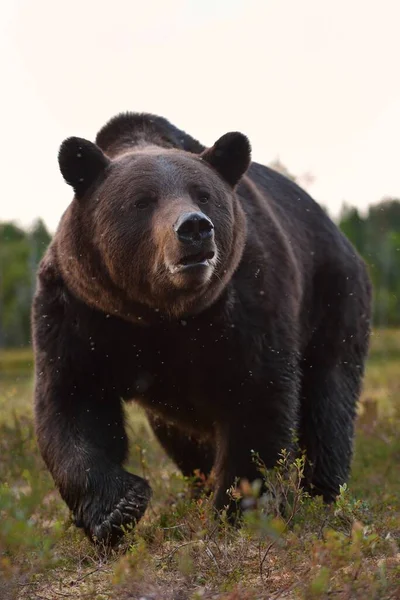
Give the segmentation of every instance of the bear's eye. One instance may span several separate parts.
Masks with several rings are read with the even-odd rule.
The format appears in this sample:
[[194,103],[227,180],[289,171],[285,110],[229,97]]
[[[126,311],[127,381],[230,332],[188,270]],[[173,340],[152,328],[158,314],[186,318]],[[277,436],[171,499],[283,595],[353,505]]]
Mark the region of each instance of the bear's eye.
[[207,204],[210,198],[210,194],[209,193],[205,191],[201,191],[200,193],[199,191],[198,199],[201,204]]
[[135,207],[141,210],[148,208],[148,206],[152,203],[152,199],[148,198],[142,198],[135,203]]

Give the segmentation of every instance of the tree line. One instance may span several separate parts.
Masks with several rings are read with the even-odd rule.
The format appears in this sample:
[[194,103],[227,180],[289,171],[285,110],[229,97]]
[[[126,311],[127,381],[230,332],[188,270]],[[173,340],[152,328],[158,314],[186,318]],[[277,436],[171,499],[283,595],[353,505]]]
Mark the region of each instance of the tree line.
[[[367,263],[374,287],[374,309],[373,318],[375,327],[400,326],[400,200],[388,198],[369,208],[368,212],[363,216],[358,209],[348,205],[344,205],[338,220],[339,227],[350,240]],[[25,229],[12,222],[0,222],[0,348],[9,348],[24,347],[30,345],[30,314],[32,297],[35,289],[35,278],[38,265],[51,239],[51,235],[42,220],[38,219],[30,229]]]

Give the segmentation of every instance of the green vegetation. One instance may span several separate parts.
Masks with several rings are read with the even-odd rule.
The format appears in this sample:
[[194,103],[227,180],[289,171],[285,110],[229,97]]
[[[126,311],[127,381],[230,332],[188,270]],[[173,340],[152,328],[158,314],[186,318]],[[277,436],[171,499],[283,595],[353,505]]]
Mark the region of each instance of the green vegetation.
[[400,325],[400,311],[399,307],[400,293],[400,202],[392,199],[385,199],[377,205],[371,206],[365,218],[360,215],[357,209],[344,206],[340,220],[340,228],[353,243],[368,264],[374,287],[374,320],[375,326]]
[[[71,523],[67,508],[61,500],[39,455],[34,435],[31,398],[32,386],[29,352],[6,351],[0,355],[0,595],[3,600],[52,600],[56,599],[127,600],[138,598],[196,600],[211,599],[232,600],[281,599],[359,599],[394,600],[400,597],[400,482],[399,471],[400,449],[400,330],[388,329],[374,332],[357,430],[356,448],[351,479],[343,489],[334,507],[328,508],[304,495],[298,484],[303,466],[301,459],[291,466],[284,454],[276,471],[266,475],[260,463],[260,476],[267,477],[271,497],[246,516],[244,528],[237,531],[223,522],[218,528],[211,509],[210,497],[191,500],[188,484],[165,455],[155,440],[140,409],[134,406],[127,407],[132,441],[129,469],[149,478],[155,495],[146,515],[135,531],[129,534],[125,546],[107,556],[99,549],[95,549]],[[231,495],[254,497],[254,489],[244,485]],[[282,517],[277,510],[280,501],[286,509]]]
[[0,223],[0,348],[9,347],[23,347],[29,344],[30,338],[30,316],[32,296],[35,288],[35,281],[37,266],[51,238],[43,222],[39,219],[30,230],[26,231],[12,223]]

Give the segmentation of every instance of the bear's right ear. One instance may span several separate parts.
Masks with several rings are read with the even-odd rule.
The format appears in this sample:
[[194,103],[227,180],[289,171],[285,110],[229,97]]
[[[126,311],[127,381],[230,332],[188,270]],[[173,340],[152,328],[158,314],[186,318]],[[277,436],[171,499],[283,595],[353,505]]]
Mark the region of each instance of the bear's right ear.
[[97,145],[87,140],[75,137],[70,137],[63,142],[60,148],[58,156],[59,166],[62,174],[65,180],[74,190],[76,196],[79,200],[100,175],[104,172],[110,162]]
[[243,134],[239,132],[231,132],[224,135],[210,148],[206,150],[200,155],[202,159],[208,162],[222,177],[229,184],[234,188],[249,167],[251,160],[251,147],[248,138]]

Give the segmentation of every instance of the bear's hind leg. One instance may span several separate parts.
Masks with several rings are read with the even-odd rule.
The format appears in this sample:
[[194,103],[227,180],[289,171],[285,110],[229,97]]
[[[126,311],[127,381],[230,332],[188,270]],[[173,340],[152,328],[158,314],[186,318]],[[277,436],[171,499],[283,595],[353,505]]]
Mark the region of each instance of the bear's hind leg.
[[333,502],[340,491],[340,486],[347,482],[349,476],[353,450],[354,428],[357,404],[361,389],[366,349],[355,352],[349,340],[349,348],[343,342],[343,352],[332,361],[329,356],[329,351],[320,349],[306,360],[303,372],[303,380],[301,398],[300,441],[301,448],[306,450],[307,463],[305,469],[305,483],[312,495],[322,495],[325,502]]
[[[168,455],[174,462],[185,477],[193,478],[193,490],[194,495],[201,490],[202,482],[210,475],[214,462],[214,450],[211,443],[207,442],[203,442],[187,434],[174,425],[166,422],[162,419],[148,412],[148,420],[156,437]],[[199,476],[196,477],[197,470]]]

